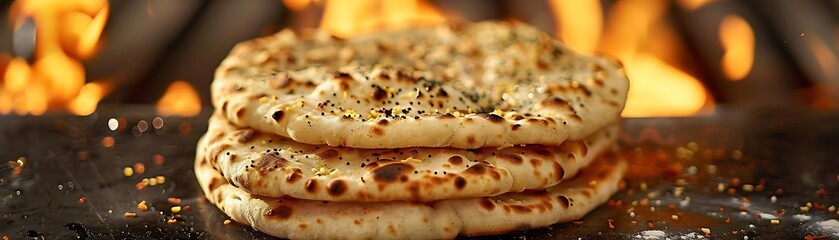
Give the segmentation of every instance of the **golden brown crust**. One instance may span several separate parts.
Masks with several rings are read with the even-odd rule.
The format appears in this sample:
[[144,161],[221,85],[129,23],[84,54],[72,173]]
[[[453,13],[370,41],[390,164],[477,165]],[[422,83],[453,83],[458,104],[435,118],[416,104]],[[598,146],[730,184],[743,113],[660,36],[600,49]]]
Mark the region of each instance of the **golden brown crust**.
[[501,233],[529,228],[536,228],[577,219],[604,202],[614,193],[626,167],[625,161],[619,156],[612,152],[603,155],[577,177],[545,190],[503,194],[495,197],[487,197],[438,201],[431,203],[412,203],[400,201],[362,203],[356,202],[335,202],[304,200],[286,197],[279,198],[261,197],[249,194],[227,183],[199,151],[195,163],[195,172],[200,185],[209,201],[217,206],[237,222],[251,226],[258,230],[277,237],[297,239],[449,239],[459,235],[471,236]]
[[241,129],[232,125],[223,117],[216,114],[209,121],[208,136],[218,136],[206,140],[198,149],[232,183],[249,192],[260,195],[278,197],[287,195],[296,198],[333,201],[373,201],[404,200],[422,202],[453,198],[489,196],[532,189],[542,189],[556,184],[575,175],[579,169],[589,164],[594,157],[614,142],[618,130],[617,126],[610,126],[581,141],[568,141],[558,146],[513,146],[505,148],[485,148],[470,150],[446,148],[359,149],[302,144],[283,137],[260,133],[251,129]]
[[298,36],[288,31],[238,44],[217,70],[212,87],[213,104],[228,120],[241,127],[250,127],[288,137],[302,143],[361,148],[446,147],[469,149],[524,144],[558,145],[567,139],[579,140],[617,120],[625,102],[628,82],[621,66],[610,59],[578,55],[547,35],[531,27],[507,23],[477,23],[458,29],[446,27],[424,28],[382,33],[345,40],[334,39],[321,32],[308,36]]

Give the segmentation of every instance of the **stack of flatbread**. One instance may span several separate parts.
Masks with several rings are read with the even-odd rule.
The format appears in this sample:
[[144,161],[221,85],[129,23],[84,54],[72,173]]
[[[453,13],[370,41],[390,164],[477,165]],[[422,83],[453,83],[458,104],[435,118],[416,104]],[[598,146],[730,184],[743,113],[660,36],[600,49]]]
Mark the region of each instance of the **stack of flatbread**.
[[297,34],[287,31],[238,44],[217,70],[211,90],[216,111],[209,121],[209,130],[199,143],[194,171],[208,199],[237,222],[278,237],[313,239],[334,238],[361,239],[448,238],[501,233],[544,226],[577,219],[608,199],[615,192],[626,166],[614,149],[620,113],[625,102],[629,82],[620,64],[612,59],[579,55],[544,33],[523,24],[488,22],[455,27],[442,26],[383,32],[341,40],[319,31]]

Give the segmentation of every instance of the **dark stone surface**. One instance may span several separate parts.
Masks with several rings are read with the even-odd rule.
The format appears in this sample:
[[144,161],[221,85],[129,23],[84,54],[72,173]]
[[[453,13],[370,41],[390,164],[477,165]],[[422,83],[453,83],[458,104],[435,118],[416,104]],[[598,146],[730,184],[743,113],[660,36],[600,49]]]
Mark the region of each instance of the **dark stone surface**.
[[[615,195],[611,203],[600,207],[579,222],[559,224],[546,228],[513,233],[502,238],[567,239],[581,237],[585,239],[636,239],[644,230],[661,230],[674,239],[703,236],[701,228],[709,228],[713,237],[727,239],[801,239],[807,236],[838,238],[839,229],[832,231],[817,226],[817,222],[839,217],[836,212],[830,213],[825,208],[839,204],[839,169],[839,116],[835,115],[784,111],[756,113],[722,111],[714,116],[685,118],[626,119],[620,141],[625,155],[631,161],[632,167],[626,180],[627,188]],[[153,111],[142,107],[137,109],[113,108],[85,117],[51,115],[39,117],[0,116],[0,234],[15,239],[31,238],[60,239],[82,238],[95,239],[199,238],[204,239],[262,239],[268,236],[238,224],[224,225],[225,215],[204,200],[194,178],[192,167],[196,142],[206,128],[207,113],[195,118],[163,118],[166,132],[153,128]],[[134,187],[141,179],[165,175],[165,184],[138,190]],[[172,215],[168,197],[179,197],[192,209]],[[106,123],[110,117],[124,117],[128,127],[120,131],[110,131]],[[121,169],[139,162],[145,165],[145,172],[125,178]],[[148,122],[148,130],[138,137],[132,129],[141,120]],[[760,213],[777,215],[783,210],[779,225],[760,218]],[[805,214],[809,220],[794,217],[808,201],[814,206]],[[136,203],[146,200],[151,209],[146,212],[138,211]],[[27,160],[17,174],[14,162],[23,155]],[[152,161],[156,153],[165,157],[165,163],[159,166]],[[103,137],[113,137],[115,144],[110,147],[103,146]],[[784,189],[775,204],[769,200],[779,188]],[[752,184],[758,190],[745,192],[741,184]],[[137,217],[129,218],[122,216],[127,211],[137,212]],[[724,193],[717,192],[718,183],[725,183]],[[191,126],[191,131],[181,131],[182,123]],[[742,158],[734,159],[734,150],[742,152]],[[732,186],[732,178],[739,178],[740,185]],[[707,171],[712,164],[718,170],[712,174]],[[173,218],[179,220],[174,225],[166,222]],[[729,187],[737,191],[733,194],[727,193]],[[646,183],[647,191],[641,189],[641,183]],[[676,185],[684,185],[683,191],[676,189]]]

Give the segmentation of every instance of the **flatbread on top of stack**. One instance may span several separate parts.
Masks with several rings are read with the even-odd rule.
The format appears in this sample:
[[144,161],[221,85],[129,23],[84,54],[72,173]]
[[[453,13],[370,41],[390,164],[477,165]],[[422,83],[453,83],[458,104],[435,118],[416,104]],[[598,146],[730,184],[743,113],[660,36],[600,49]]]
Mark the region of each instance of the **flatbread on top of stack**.
[[446,147],[469,149],[527,144],[558,145],[567,139],[580,140],[618,119],[626,98],[628,81],[621,65],[616,61],[605,58],[579,55],[537,29],[520,24],[489,22],[469,25],[458,28],[446,26],[385,32],[344,40],[332,38],[320,31],[301,37],[290,31],[283,31],[275,35],[240,43],[220,65],[212,85],[213,105],[233,124],[240,127],[249,127],[287,137],[301,143],[359,148]]

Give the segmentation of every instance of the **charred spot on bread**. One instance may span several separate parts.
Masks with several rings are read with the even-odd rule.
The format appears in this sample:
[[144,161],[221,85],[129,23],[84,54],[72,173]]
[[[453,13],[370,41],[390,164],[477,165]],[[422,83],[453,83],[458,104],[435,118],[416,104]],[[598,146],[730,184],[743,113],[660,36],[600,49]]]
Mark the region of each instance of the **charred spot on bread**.
[[451,164],[456,166],[462,164],[463,160],[463,157],[459,156],[451,156],[453,157],[449,157],[448,162]]
[[464,188],[466,186],[467,182],[463,177],[459,176],[457,177],[456,177],[454,181],[454,186],[455,184],[456,189],[460,190]]
[[344,180],[340,179],[336,179],[329,181],[327,185],[327,192],[332,196],[340,196],[347,191],[347,184]]
[[308,179],[304,185],[305,190],[310,193],[314,193],[317,192],[318,188],[318,180],[316,179]]
[[266,217],[270,217],[270,219],[274,219],[283,220],[288,219],[292,214],[293,209],[289,207],[284,205],[280,205],[267,211],[265,214]]
[[372,173],[374,181],[388,183],[395,182],[401,178],[399,177],[405,176],[410,172],[414,171],[414,167],[408,164],[402,163],[394,163],[390,164],[384,165],[377,168],[373,169]]
[[491,211],[495,209],[495,204],[490,198],[486,197],[482,197],[481,199],[480,197],[479,203],[481,207],[482,208],[487,211]]
[[500,116],[493,113],[488,113],[490,114],[483,114],[481,115],[490,121],[494,123],[500,123],[504,121],[504,118]]
[[284,113],[282,110],[277,110],[271,115],[272,119],[278,122],[283,119]]
[[248,128],[249,129],[244,129],[238,130],[232,133],[232,135],[237,142],[242,143],[246,143],[252,140],[260,134],[256,131],[252,129]]
[[387,92],[379,86],[377,85],[375,85],[373,91],[371,95],[372,99],[378,101],[384,100],[387,96]]
[[302,172],[300,169],[296,169],[286,177],[286,182],[292,184],[296,182],[302,178]]
[[519,155],[514,154],[504,153],[503,152],[497,154],[497,157],[501,159],[512,163],[518,165],[522,163],[523,161],[523,157]]
[[325,160],[331,160],[337,158],[337,157],[339,154],[337,150],[333,149],[330,148],[330,149],[325,150],[317,153],[317,156]]
[[565,196],[560,195],[560,196],[557,197],[559,204],[562,208],[566,209],[570,206],[570,202],[568,198]]

